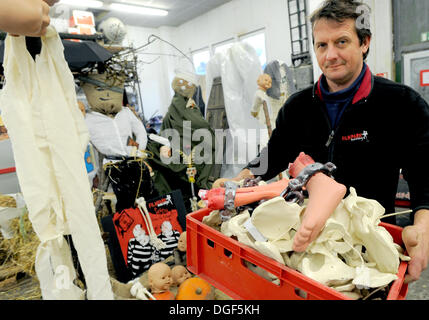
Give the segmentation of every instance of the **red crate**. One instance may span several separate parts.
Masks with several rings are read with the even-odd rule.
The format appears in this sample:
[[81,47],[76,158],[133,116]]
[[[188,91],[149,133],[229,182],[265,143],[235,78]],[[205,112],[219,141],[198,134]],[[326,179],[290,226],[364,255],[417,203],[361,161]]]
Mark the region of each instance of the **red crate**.
[[[187,215],[186,219],[187,239],[187,264],[190,271],[207,281],[233,299],[244,300],[351,300],[346,296],[288,267],[229,237],[202,223],[202,218],[210,213],[210,209],[206,208]],[[398,279],[392,284],[387,300],[404,300],[408,291],[408,285],[403,282],[407,266],[407,262],[401,262],[398,273]],[[281,281],[278,286],[247,268],[245,261],[249,262],[275,275]],[[403,245],[401,236],[402,228],[385,223],[381,223],[390,233],[396,243]]]

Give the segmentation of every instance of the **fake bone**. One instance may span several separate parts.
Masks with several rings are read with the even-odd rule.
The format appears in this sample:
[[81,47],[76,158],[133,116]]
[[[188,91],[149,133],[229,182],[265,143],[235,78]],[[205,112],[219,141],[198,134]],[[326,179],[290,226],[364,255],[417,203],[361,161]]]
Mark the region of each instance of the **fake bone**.
[[357,241],[363,244],[367,250],[368,260],[376,263],[379,271],[383,272],[396,274],[398,270],[400,261],[398,251],[395,247],[392,236],[382,227],[378,227],[379,219],[384,213],[384,208],[377,202],[373,200],[358,197],[354,188],[350,188],[350,195],[344,201],[345,206],[351,214],[351,233],[355,236]]
[[275,241],[283,238],[290,239],[288,235],[289,231],[293,228],[296,228],[300,221],[300,214],[302,209],[298,204],[294,203],[293,204],[287,203],[283,197],[275,197],[259,205],[254,211],[251,218],[251,222],[266,239],[270,241]]
[[247,231],[243,226],[246,221],[250,219],[250,215],[247,209],[241,213],[233,217],[229,220],[221,224],[221,233],[222,233],[229,237],[236,236],[239,242],[254,248],[254,240],[249,235]]
[[[375,201],[357,197],[353,188],[348,199],[343,200],[328,220],[323,230],[312,244],[303,253],[292,252],[291,241],[299,224],[295,222],[302,212],[302,207],[292,208],[291,204],[275,198],[264,203],[255,209],[256,216],[253,220],[259,231],[272,241],[263,242],[259,241],[253,241],[244,227],[249,216],[247,211],[243,216],[237,215],[226,225],[223,231],[228,230],[228,236],[235,235],[239,238],[245,238],[244,242],[265,255],[285,264],[309,277],[334,288],[339,286],[340,291],[355,285],[360,287],[373,288],[384,286],[397,278],[396,274],[399,263],[399,246],[394,244],[390,235],[383,227],[375,228],[384,209]],[[383,272],[374,267],[379,267],[378,260],[368,262],[363,260],[363,256],[373,257],[379,249],[384,251],[384,247],[390,249],[386,255],[393,255],[394,265],[387,265],[387,269],[394,272]],[[358,224],[353,219],[357,219],[358,215],[350,211],[355,209],[357,213],[366,212],[367,219]],[[366,233],[373,233],[364,243],[354,233],[363,234],[363,230],[370,230]],[[359,298],[359,294],[355,292],[346,292],[351,298]],[[284,231],[274,227],[276,222],[284,226]],[[368,246],[366,254],[362,254],[362,244]],[[288,211],[291,216],[287,218],[283,217]],[[278,213],[283,211],[283,215]]]

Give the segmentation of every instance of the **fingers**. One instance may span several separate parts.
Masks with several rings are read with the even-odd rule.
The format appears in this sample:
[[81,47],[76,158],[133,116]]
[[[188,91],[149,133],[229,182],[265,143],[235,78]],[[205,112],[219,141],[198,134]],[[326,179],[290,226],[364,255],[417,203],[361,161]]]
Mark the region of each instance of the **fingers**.
[[415,281],[419,279],[422,271],[427,268],[428,262],[428,251],[427,244],[424,239],[424,231],[414,225],[404,228],[402,234],[402,238],[408,254],[411,258],[411,260],[408,265],[407,272],[404,280],[406,284]]
[[403,229],[402,236],[404,243],[405,244],[408,251],[410,251],[410,249],[418,244],[418,233],[414,226],[408,226]]
[[424,264],[422,260],[422,259],[415,257],[408,263],[407,273],[404,280],[405,283],[408,283],[416,281],[420,278],[421,272],[422,272],[424,268]]
[[58,2],[60,1],[58,0],[43,0],[44,2],[50,6],[52,6]]
[[44,3],[42,6],[43,14],[42,24],[41,29],[40,35],[45,35],[46,33],[47,27],[48,27],[50,23],[50,19],[49,14],[50,9],[48,5]]
[[22,34],[22,35],[34,37],[40,37],[45,35],[47,31],[47,27],[48,27],[50,23],[50,19],[49,15],[50,9],[49,5],[44,1],[41,1],[41,6],[42,12],[41,23],[39,26],[38,30],[34,32],[27,32]]

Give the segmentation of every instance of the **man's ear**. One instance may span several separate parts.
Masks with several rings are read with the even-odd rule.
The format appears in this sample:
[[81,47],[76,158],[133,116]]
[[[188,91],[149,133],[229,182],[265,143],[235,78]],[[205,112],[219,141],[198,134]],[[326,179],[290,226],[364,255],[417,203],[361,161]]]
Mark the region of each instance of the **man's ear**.
[[362,47],[363,53],[364,54],[368,52],[370,46],[371,38],[370,36],[366,36],[362,43]]

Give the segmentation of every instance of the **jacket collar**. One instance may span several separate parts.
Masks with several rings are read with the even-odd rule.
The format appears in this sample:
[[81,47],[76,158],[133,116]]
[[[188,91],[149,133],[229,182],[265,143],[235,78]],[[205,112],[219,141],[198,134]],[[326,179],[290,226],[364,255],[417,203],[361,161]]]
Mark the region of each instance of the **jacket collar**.
[[[368,65],[364,76],[364,77],[360,86],[353,99],[352,104],[354,104],[363,99],[367,98],[371,92],[372,91],[373,83],[373,76],[370,70],[369,66]],[[323,102],[323,99],[320,87],[322,78],[324,75],[322,74],[319,78],[319,80],[314,84],[313,89],[313,96],[317,95]]]

